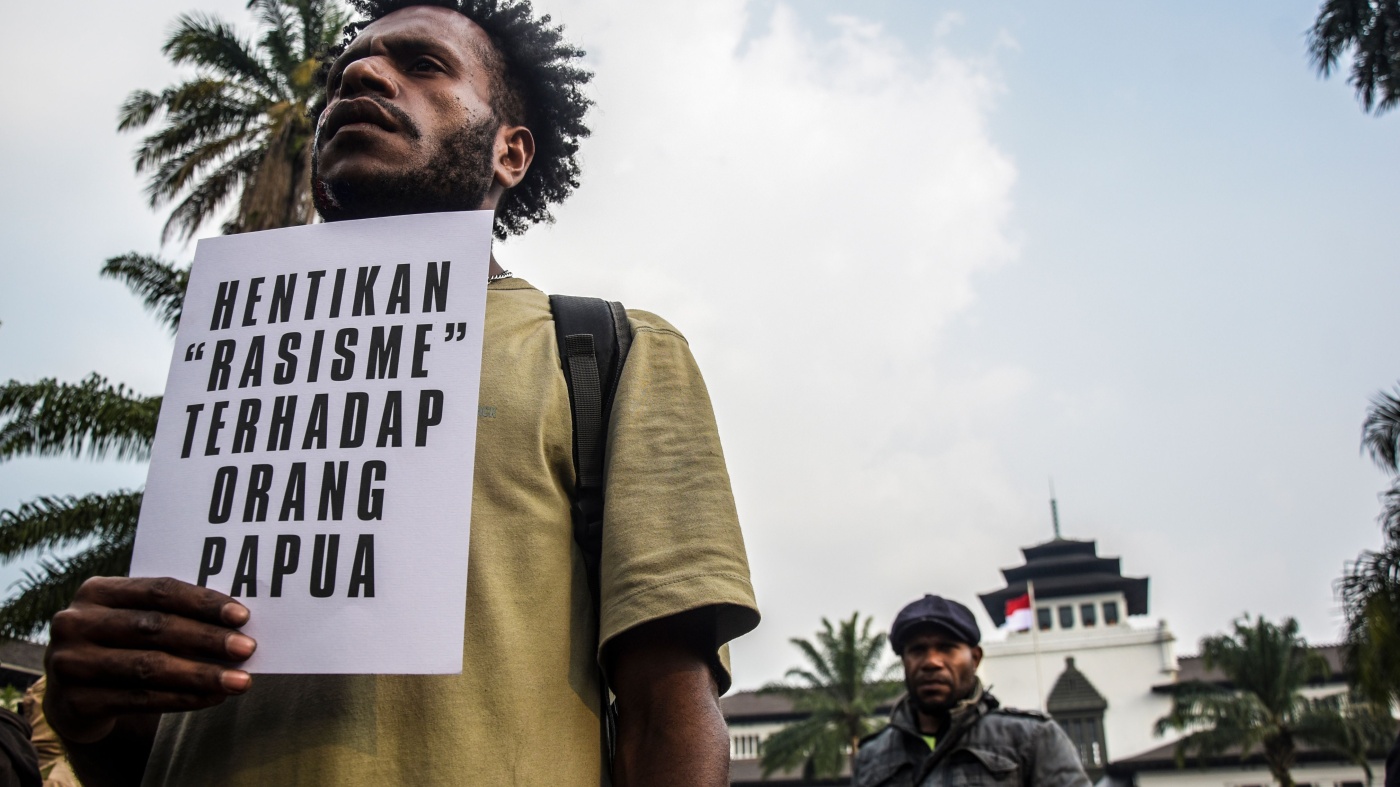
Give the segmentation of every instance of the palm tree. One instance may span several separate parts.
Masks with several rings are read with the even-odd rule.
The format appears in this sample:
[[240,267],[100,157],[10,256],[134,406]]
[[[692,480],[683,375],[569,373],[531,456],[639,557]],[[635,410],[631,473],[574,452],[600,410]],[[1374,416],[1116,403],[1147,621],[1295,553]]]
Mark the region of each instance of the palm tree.
[[[104,494],[38,497],[14,510],[0,510],[0,560],[8,562],[38,553],[39,561],[18,584],[17,592],[0,607],[0,635],[22,638],[41,632],[55,613],[65,607],[80,584],[91,575],[126,575],[130,564],[132,545],[141,503],[140,491],[123,490]],[[0,388],[0,462],[24,456],[62,456],[143,460],[148,458],[162,398],[140,395],[95,373],[77,385],[48,378],[32,384],[11,381]],[[102,275],[125,282],[172,332],[178,324],[187,271],[151,257],[129,254],[107,260]],[[81,550],[61,558],[54,555],[77,547]]]
[[231,26],[217,17],[196,13],[181,14],[162,51],[174,64],[195,66],[195,77],[156,93],[139,89],[130,95],[119,113],[119,130],[144,128],[160,118],[160,127],[142,141],[135,158],[137,173],[150,172],[146,191],[153,208],[178,200],[165,226],[163,240],[177,233],[186,240],[217,214],[230,198],[238,196],[237,209],[223,227],[225,234],[307,224],[314,216],[309,175],[315,122],[312,111],[322,96],[318,75],[327,49],[336,43],[351,14],[335,0],[250,0],[248,6],[258,17],[263,32],[255,45],[241,38]]
[[1272,775],[1282,787],[1294,787],[1291,770],[1296,758],[1298,744],[1309,744],[1341,756],[1363,767],[1370,781],[1369,753],[1385,747],[1396,728],[1388,709],[1367,702],[1358,695],[1335,695],[1314,700],[1303,695],[1304,687],[1331,674],[1329,664],[1298,635],[1298,623],[1290,617],[1280,625],[1247,616],[1234,622],[1234,634],[1202,638],[1201,651],[1207,669],[1218,669],[1226,676],[1226,685],[1196,681],[1182,684],[1173,696],[1171,712],[1156,722],[1157,734],[1172,730],[1188,733],[1177,744],[1178,765],[1184,766],[1188,755],[1217,756],[1238,748],[1241,760],[1260,750]]
[[1348,50],[1353,52],[1350,80],[1365,111],[1380,114],[1392,108],[1400,98],[1400,0],[1324,0],[1308,38],[1309,50],[1314,66],[1322,77],[1330,76]]
[[1352,564],[1338,584],[1347,619],[1347,652],[1350,670],[1358,687],[1376,702],[1400,702],[1400,665],[1393,655],[1400,652],[1400,390],[1395,394],[1379,393],[1373,400],[1363,428],[1363,446],[1376,464],[1391,477],[1391,488],[1382,497],[1382,511],[1379,519],[1383,532],[1383,545],[1380,551],[1366,551]]
[[761,757],[763,778],[777,771],[801,769],[805,779],[837,776],[854,755],[859,740],[883,725],[874,718],[878,708],[899,695],[903,685],[893,679],[899,664],[881,665],[888,642],[885,633],[871,633],[872,618],[860,624],[858,612],[848,620],[840,620],[837,628],[825,617],[813,643],[799,637],[790,640],[802,653],[809,666],[790,669],[785,677],[798,680],[796,684],[773,683],[760,690],[760,694],[778,694],[790,699],[795,710],[808,714],[806,718],[775,733],[763,743]]

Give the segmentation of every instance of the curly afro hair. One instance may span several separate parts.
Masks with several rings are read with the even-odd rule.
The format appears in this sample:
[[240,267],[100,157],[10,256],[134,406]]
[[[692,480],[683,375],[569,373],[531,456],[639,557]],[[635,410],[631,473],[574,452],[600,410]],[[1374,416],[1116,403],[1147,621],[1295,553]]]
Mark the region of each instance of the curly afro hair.
[[522,181],[504,194],[496,210],[495,235],[501,239],[520,234],[537,222],[553,222],[550,205],[561,203],[577,188],[580,168],[577,156],[580,140],[591,134],[583,119],[593,102],[582,93],[593,74],[577,63],[585,53],[563,41],[563,26],[551,25],[551,16],[534,17],[529,0],[350,0],[350,4],[365,18],[347,27],[344,42],[328,55],[327,64],[333,61],[368,24],[408,6],[427,5],[452,9],[469,18],[486,32],[496,51],[482,53],[493,70],[491,106],[501,123],[529,127],[536,145],[536,156]]

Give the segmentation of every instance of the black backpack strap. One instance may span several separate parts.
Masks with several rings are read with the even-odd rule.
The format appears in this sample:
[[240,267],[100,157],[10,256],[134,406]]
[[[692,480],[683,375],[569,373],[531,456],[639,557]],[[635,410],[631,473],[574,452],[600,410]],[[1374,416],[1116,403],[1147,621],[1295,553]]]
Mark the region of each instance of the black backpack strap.
[[[599,568],[602,546],[606,460],[605,454],[612,403],[632,339],[630,326],[621,304],[594,298],[551,295],[550,300],[562,366],[569,393],[573,426],[573,453],[577,480],[571,508],[574,539],[582,553],[596,613],[601,609]],[[606,752],[610,765],[615,754],[616,734],[616,711],[611,699],[606,674],[600,674],[600,682]]]

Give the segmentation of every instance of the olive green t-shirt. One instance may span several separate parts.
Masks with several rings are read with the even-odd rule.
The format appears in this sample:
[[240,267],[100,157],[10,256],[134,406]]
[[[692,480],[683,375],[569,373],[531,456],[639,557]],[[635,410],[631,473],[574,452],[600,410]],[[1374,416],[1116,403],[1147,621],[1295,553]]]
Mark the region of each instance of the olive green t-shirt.
[[504,279],[488,286],[470,544],[463,673],[443,676],[256,676],[251,692],[210,710],[164,717],[147,770],[144,785],[382,787],[386,785],[534,785],[596,787],[602,782],[597,666],[598,648],[616,635],[645,622],[697,608],[713,607],[717,662],[725,661],[722,644],[752,629],[758,620],[747,561],[708,394],[684,338],[670,324],[646,312],[629,311],[635,338],[618,387],[608,443],[608,475],[601,573],[601,644],[581,555],[573,541],[568,498],[574,483],[571,416],[547,296],[520,279]]

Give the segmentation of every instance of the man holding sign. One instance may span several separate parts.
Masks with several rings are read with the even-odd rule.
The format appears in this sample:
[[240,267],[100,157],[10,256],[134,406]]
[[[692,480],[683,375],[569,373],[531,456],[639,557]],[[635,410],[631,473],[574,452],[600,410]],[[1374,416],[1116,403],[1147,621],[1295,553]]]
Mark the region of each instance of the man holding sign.
[[[683,337],[655,315],[631,311],[632,346],[616,392],[607,447],[607,501],[597,608],[571,527],[570,495],[575,485],[569,400],[546,296],[492,262],[485,309],[461,674],[445,675],[278,675],[240,670],[255,653],[272,659],[279,643],[247,636],[250,608],[215,589],[217,576],[251,569],[250,560],[213,540],[192,579],[93,578],[53,621],[45,709],[85,784],[92,785],[712,785],[728,784],[728,739],[716,699],[729,685],[725,644],[758,624],[747,564],[708,396]],[[523,2],[358,0],[369,21],[338,56],[327,76],[327,105],[318,127],[313,185],[319,212],[328,221],[469,210],[494,210],[497,236],[521,232],[569,194],[577,180],[576,141],[586,134],[579,55]],[[273,519],[305,501],[273,492],[273,472],[225,506],[214,493],[207,521]],[[190,408],[185,454],[210,453],[262,420],[231,411],[221,432],[214,412]],[[599,664],[606,671],[618,704],[617,758],[609,769],[600,727]],[[373,562],[356,551],[350,584],[327,594],[359,603],[374,593]],[[372,519],[384,467],[362,476],[361,519]],[[419,407],[418,434],[435,427],[438,407],[428,398]],[[368,649],[382,631],[349,632]],[[236,361],[230,361],[230,386],[243,386]],[[423,542],[425,556],[441,549]]]

